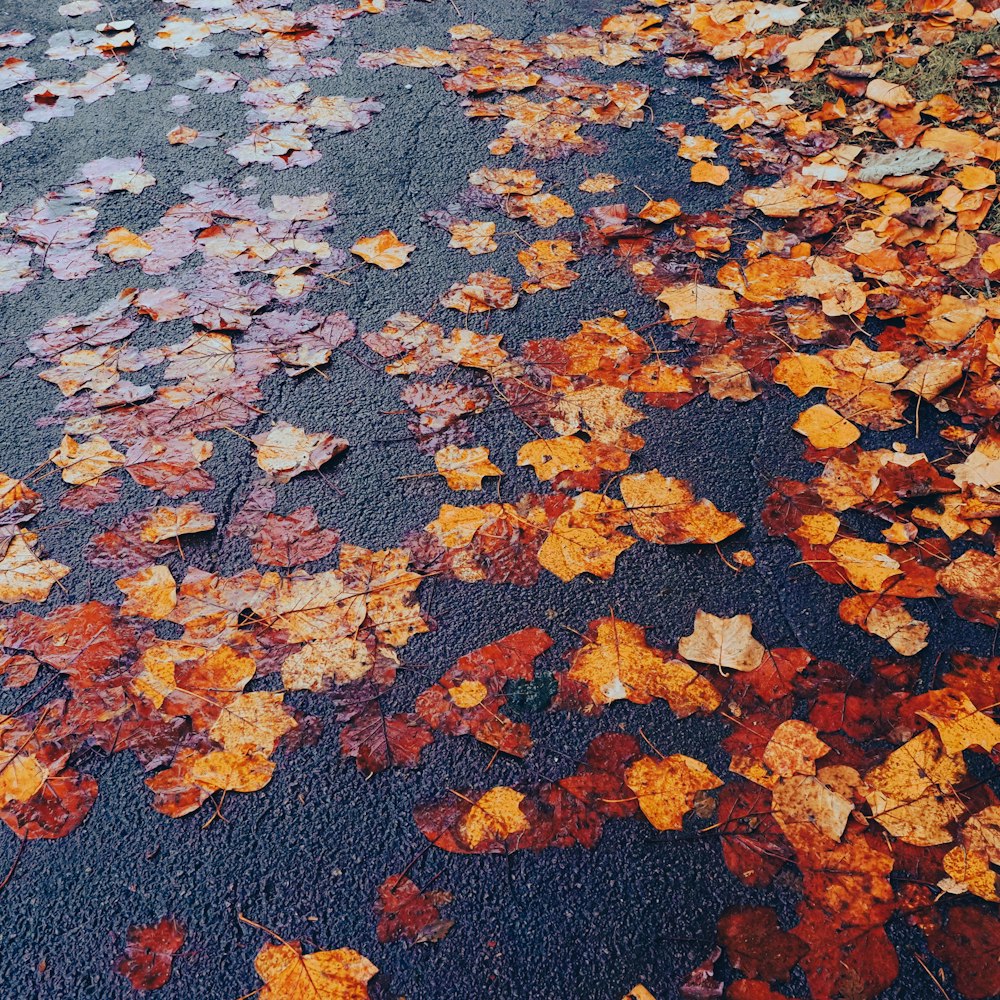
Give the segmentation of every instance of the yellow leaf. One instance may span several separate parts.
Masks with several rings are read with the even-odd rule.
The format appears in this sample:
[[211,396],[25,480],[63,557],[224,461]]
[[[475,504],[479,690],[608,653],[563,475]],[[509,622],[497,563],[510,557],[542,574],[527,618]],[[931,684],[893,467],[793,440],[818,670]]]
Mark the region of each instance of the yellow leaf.
[[497,251],[498,245],[493,238],[496,231],[496,223],[484,221],[457,222],[449,226],[450,239],[449,247],[465,249],[470,255],[480,255]]
[[926,647],[930,626],[926,623],[913,618],[899,599],[890,595],[870,594],[859,594],[844,599],[840,605],[840,614],[843,621],[857,625],[870,634],[885,639],[895,651],[904,656],[914,656]]
[[173,507],[167,506],[153,508],[144,519],[140,532],[141,540],[155,543],[213,529],[216,522],[215,514],[202,509],[200,503],[192,502]]
[[625,784],[637,795],[640,809],[657,830],[682,830],[684,816],[692,807],[698,792],[720,787],[723,783],[704,763],[683,755],[673,755],[662,759],[642,757],[625,771]]
[[399,268],[406,264],[415,246],[401,242],[393,231],[387,229],[371,237],[360,239],[351,246],[350,252],[359,257],[367,263],[375,265],[384,270],[390,270]]
[[646,987],[641,984],[636,984],[621,1000],[655,1000],[655,998]]
[[661,201],[649,200],[638,213],[639,218],[658,224],[674,219],[681,214],[680,204],[673,199],[666,199]]
[[173,610],[177,602],[176,584],[169,567],[161,564],[142,568],[135,573],[117,580],[116,585],[125,596],[120,613],[125,616],[138,616],[153,620],[161,620],[167,618]]
[[682,285],[668,286],[656,298],[667,306],[670,320],[675,323],[682,323],[694,318],[723,322],[731,311],[736,308],[737,300],[732,290],[693,283]]
[[691,369],[692,374],[704,379],[709,383],[709,394],[711,398],[721,400],[732,399],[738,402],[747,402],[757,397],[759,393],[754,387],[749,371],[736,359],[724,353],[720,353],[701,358]]
[[814,447],[820,449],[847,447],[860,437],[860,431],[847,419],[825,404],[817,404],[800,413],[792,428],[807,438]]
[[931,846],[948,843],[954,839],[949,829],[950,824],[963,815],[966,809],[954,790],[968,775],[961,756],[947,754],[933,730],[926,730],[889,754],[883,762],[865,774],[866,798],[874,818],[890,835],[916,846]]
[[60,443],[59,447],[51,452],[49,458],[54,465],[63,470],[62,477],[64,482],[75,486],[88,484],[96,480],[106,473],[125,464],[125,455],[115,450],[105,438],[96,435],[87,441],[80,443],[67,434]]
[[621,491],[633,528],[640,537],[657,544],[715,544],[729,537],[745,526],[734,514],[719,511],[710,500],[696,499],[688,484],[682,480],[664,476],[656,469],[647,473],[624,476],[621,481]]
[[347,448],[347,442],[328,433],[311,433],[282,421],[263,434],[254,435],[252,439],[257,448],[257,462],[260,468],[272,476],[278,482],[286,483],[295,476],[307,471],[317,469],[327,461]]
[[125,227],[116,227],[109,230],[105,236],[99,241],[96,248],[99,253],[106,254],[113,262],[120,263],[141,259],[152,252],[152,246],[142,238]]
[[868,83],[865,94],[868,99],[874,101],[892,109],[910,107],[915,103],[915,99],[904,86],[886,81],[876,77]]
[[636,539],[628,537],[616,529],[626,521],[621,502],[590,492],[576,496],[571,508],[558,516],[538,552],[538,562],[565,582],[585,572],[607,579],[613,574],[617,557],[635,543]]
[[472,850],[485,841],[495,839],[504,839],[515,833],[530,829],[529,823],[520,806],[525,796],[508,786],[497,786],[484,793],[474,804],[462,823],[460,832],[463,839]]
[[695,183],[705,183],[717,186],[723,186],[730,178],[730,170],[722,164],[712,164],[706,160],[702,160],[693,164],[690,171],[691,181]]
[[553,439],[539,439],[527,443],[518,450],[517,461],[518,466],[530,465],[534,468],[536,476],[542,481],[549,481],[564,472],[584,472],[594,469],[602,469],[608,471],[621,471],[628,467],[630,456],[626,451],[595,441],[586,441],[573,434]]
[[685,717],[698,710],[713,711],[722,701],[712,685],[685,662],[669,656],[647,645],[644,628],[609,617],[591,623],[586,636],[586,644],[571,655],[568,678],[586,686],[594,704],[600,706],[624,699],[636,704],[647,704],[655,698],[665,699],[677,716]]
[[485,447],[461,448],[452,444],[436,451],[434,459],[436,467],[450,489],[457,491],[481,490],[483,478],[490,476],[503,476],[502,470],[489,460],[489,450]]
[[70,568],[52,559],[40,559],[33,549],[39,537],[33,532],[20,528],[10,538],[5,552],[0,560],[0,603],[17,603],[22,601],[41,602],[46,600],[52,587],[70,572]]
[[607,173],[598,173],[586,179],[577,186],[579,190],[589,193],[602,193],[611,191],[622,183],[615,175]]
[[915,713],[931,723],[936,729],[945,751],[948,755],[955,755],[976,746],[988,753],[1000,742],[1000,725],[983,712],[979,711],[966,694],[953,688],[945,688],[929,692],[921,698],[922,708]]
[[890,557],[888,544],[882,543],[874,543],[856,538],[839,538],[829,546],[829,551],[843,571],[850,583],[862,590],[874,592],[881,592],[890,581],[901,575],[902,571],[898,562]]
[[360,953],[348,948],[303,954],[298,941],[277,943],[269,941],[262,947],[255,960],[255,969],[265,985],[259,991],[259,1000],[369,1000],[367,984],[378,972],[378,968]]
[[798,774],[779,780],[772,791],[772,806],[775,819],[793,845],[800,840],[797,828],[805,826],[816,830],[833,841],[840,841],[853,808],[851,800],[842,795],[815,776]]
[[784,356],[775,367],[773,377],[775,382],[787,386],[797,397],[802,397],[815,388],[831,388],[836,382],[836,371],[833,366],[826,358],[821,356],[796,353]]
[[49,769],[38,761],[34,755],[21,751],[0,750],[0,803],[6,804],[11,801],[27,802],[44,786],[49,776]]
[[826,754],[831,748],[817,736],[816,726],[794,719],[783,722],[776,728],[764,750],[762,760],[779,777],[790,777],[794,775],[814,775],[816,771],[815,761]]
[[209,730],[209,736],[226,751],[246,756],[257,754],[269,755],[273,753],[281,737],[298,725],[283,703],[284,696],[281,692],[259,691],[250,693],[242,692],[235,695],[225,703],[221,713]]
[[282,683],[287,690],[308,690],[318,692],[323,690],[331,684],[341,685],[360,680],[373,666],[374,658],[365,644],[350,636],[306,642],[282,662]]
[[219,750],[200,756],[195,753],[187,762],[186,773],[192,784],[211,794],[217,791],[233,791],[245,793],[257,791],[266,786],[273,774],[275,764],[262,755]]

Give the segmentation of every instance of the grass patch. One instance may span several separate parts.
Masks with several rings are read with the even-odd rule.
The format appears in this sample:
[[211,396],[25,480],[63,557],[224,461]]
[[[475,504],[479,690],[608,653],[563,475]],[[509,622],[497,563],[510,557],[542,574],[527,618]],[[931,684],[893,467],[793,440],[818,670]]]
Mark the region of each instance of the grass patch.
[[[964,79],[962,62],[974,56],[985,46],[1000,50],[1000,26],[982,31],[973,31],[959,21],[954,25],[955,37],[949,42],[935,45],[912,66],[904,66],[883,52],[881,36],[864,37],[853,42],[843,37],[835,39],[830,46],[853,45],[862,51],[864,63],[883,62],[880,78],[905,86],[917,100],[928,100],[939,94],[953,95],[970,113],[997,115],[1000,111],[1000,88],[991,88],[980,82]],[[877,10],[866,4],[839,4],[827,1],[809,8],[794,30],[799,33],[807,28],[841,27],[854,20],[868,26],[892,24],[896,35],[913,34],[921,20],[904,9],[906,0],[886,0]],[[841,95],[824,83],[824,73],[795,88],[804,109],[814,110]]]

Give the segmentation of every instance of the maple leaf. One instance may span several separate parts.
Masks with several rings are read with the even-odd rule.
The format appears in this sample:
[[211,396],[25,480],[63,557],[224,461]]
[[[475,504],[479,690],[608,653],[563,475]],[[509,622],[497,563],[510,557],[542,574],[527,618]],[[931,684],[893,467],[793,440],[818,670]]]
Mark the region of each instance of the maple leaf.
[[1000,741],[1000,726],[987,715],[979,710],[964,692],[944,687],[913,698],[910,704],[918,716],[925,719],[935,727],[946,754],[954,756],[975,746],[989,753]]
[[557,196],[550,193],[539,193],[528,195],[514,193],[510,196],[506,204],[506,212],[513,218],[529,217],[535,225],[541,228],[549,228],[557,224],[562,219],[571,218],[576,214],[571,205]]
[[451,238],[448,247],[464,249],[471,255],[479,255],[495,252],[499,246],[493,238],[496,232],[496,223],[483,221],[462,222],[456,220],[448,228]]
[[930,729],[917,735],[889,754],[882,763],[871,769],[865,776],[866,796],[874,820],[897,839],[920,846],[932,846],[953,842],[952,824],[964,814],[965,808],[953,790],[966,778],[966,767],[961,757],[947,754],[936,735]]
[[164,918],[155,924],[131,926],[127,931],[125,953],[116,964],[116,971],[128,978],[133,988],[142,991],[154,991],[165,985],[171,974],[174,957],[182,946],[186,936],[183,926],[173,918]]
[[672,755],[665,758],[644,757],[629,766],[625,773],[625,783],[637,796],[640,809],[657,830],[679,830],[683,828],[683,817],[693,807],[697,793],[720,787],[723,783],[701,762],[683,755]]
[[730,179],[730,171],[726,166],[719,164],[711,164],[706,160],[700,160],[692,165],[690,172],[690,178],[693,183],[706,183],[715,186],[722,186]]
[[104,238],[98,242],[96,248],[97,252],[105,254],[116,263],[120,263],[141,259],[152,252],[152,246],[141,237],[124,227],[114,227],[108,231]]
[[753,624],[749,616],[739,615],[729,618],[721,618],[700,610],[696,613],[693,633],[679,640],[678,649],[682,656],[695,662],[713,664],[725,670],[752,671],[758,668],[764,659],[765,648],[751,636]]
[[407,263],[411,254],[416,247],[400,241],[393,231],[386,229],[374,236],[360,239],[351,246],[350,251],[367,263],[375,265],[384,270],[398,269]]
[[840,614],[843,621],[858,625],[868,633],[886,639],[895,651],[905,656],[914,656],[926,647],[930,626],[925,622],[915,620],[898,599],[890,595],[860,594],[843,600],[840,605]]
[[690,283],[664,289],[656,298],[668,307],[670,320],[675,323],[681,323],[694,318],[723,322],[737,304],[735,294],[727,289]]
[[470,803],[470,808],[461,826],[461,836],[472,850],[479,849],[485,843],[507,838],[529,829],[529,824],[521,808],[524,796],[511,787],[497,786],[489,790]]
[[97,435],[82,444],[66,434],[62,440],[59,447],[50,453],[50,460],[54,465],[62,470],[63,481],[71,485],[84,485],[96,480],[106,473],[126,464],[126,456],[114,449],[106,439]]
[[599,173],[587,178],[578,185],[578,190],[584,191],[588,193],[601,193],[611,191],[623,182],[613,174],[603,173]]
[[862,590],[873,591],[882,591],[888,582],[903,574],[900,565],[891,555],[888,544],[881,543],[873,543],[857,538],[843,537],[837,539],[830,544],[829,551],[849,582]]
[[375,657],[368,645],[350,636],[321,640],[305,643],[282,662],[282,679],[285,689],[320,691],[326,689],[330,684],[345,685],[362,679],[375,666]]
[[775,819],[788,840],[797,847],[814,845],[816,832],[833,842],[839,842],[843,837],[853,809],[853,796],[843,794],[838,788],[850,793],[859,782],[858,774],[848,767],[841,771],[831,768],[824,768],[815,777],[808,774],[796,774],[780,778],[773,784],[772,805]]
[[440,305],[468,314],[488,312],[494,309],[511,309],[517,304],[518,297],[509,278],[498,275],[490,271],[471,273],[465,283],[457,282],[440,298]]
[[522,290],[529,294],[535,294],[543,289],[558,290],[567,288],[581,275],[566,266],[570,262],[579,259],[570,242],[565,240],[543,240],[534,242],[527,248],[518,252],[518,261],[522,266],[530,280],[522,284]]
[[530,465],[534,468],[536,476],[543,481],[555,480],[560,486],[598,486],[600,481],[599,473],[621,471],[627,468],[630,460],[629,454],[621,449],[598,441],[586,441],[574,434],[552,439],[541,439],[529,442],[520,448],[517,455],[518,465]]
[[22,481],[8,476],[0,472],[0,527],[6,528],[11,525],[23,523],[37,515],[43,508],[42,497]]
[[212,530],[215,526],[216,518],[213,513],[205,511],[199,503],[189,503],[173,507],[156,507],[145,513],[139,533],[142,541],[155,544],[179,538],[186,535]]
[[657,224],[661,224],[675,218],[682,213],[680,206],[674,199],[669,198],[664,200],[649,200],[638,213],[638,217]]
[[208,730],[208,735],[227,752],[236,753],[248,756],[259,753],[268,755],[273,754],[280,740],[297,725],[284,703],[284,695],[278,692],[264,691],[236,693],[221,705],[219,715]]
[[254,962],[256,972],[264,983],[259,992],[260,1000],[369,1000],[368,983],[378,974],[378,968],[366,958],[352,949],[342,948],[331,951],[320,951],[304,954],[298,941],[269,942],[263,945]]
[[441,918],[440,907],[452,901],[452,893],[440,890],[422,890],[404,874],[395,874],[387,877],[379,887],[375,910],[378,919],[377,934],[379,941],[386,943],[402,939],[414,944],[433,942],[442,940],[454,924],[453,920]]
[[808,438],[810,444],[819,449],[834,448],[844,448],[858,440],[860,433],[852,423],[833,409],[823,404],[817,404],[801,413],[793,426],[794,430]]

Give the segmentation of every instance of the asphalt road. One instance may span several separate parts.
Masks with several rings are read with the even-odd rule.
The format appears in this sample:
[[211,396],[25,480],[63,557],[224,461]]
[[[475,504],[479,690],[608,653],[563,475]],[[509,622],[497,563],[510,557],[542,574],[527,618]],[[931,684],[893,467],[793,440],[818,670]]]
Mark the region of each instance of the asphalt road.
[[[337,725],[330,724],[317,746],[278,756],[277,774],[262,792],[227,799],[225,819],[203,829],[205,813],[174,821],[152,811],[137,765],[125,755],[93,763],[101,794],[84,826],[62,841],[30,843],[0,898],[0,996],[5,1000],[114,1000],[134,995],[112,968],[127,926],[172,914],[187,924],[188,939],[162,1000],[234,1000],[259,986],[252,965],[262,935],[238,923],[238,912],[315,947],[351,946],[371,958],[409,1000],[615,1000],[639,981],[663,1000],[711,949],[717,916],[726,905],[769,902],[792,924],[796,876],[785,872],[769,892],[749,892],[724,870],[717,840],[685,834],[658,834],[644,822],[609,822],[599,847],[470,859],[434,852],[422,859],[414,877],[454,892],[454,929],[441,944],[414,948],[377,943],[372,904],[378,882],[406,865],[425,844],[411,819],[412,806],[451,786],[520,780],[524,766],[500,759],[483,778],[489,755],[468,741],[441,740],[416,772],[390,772],[367,780],[337,752]],[[315,91],[381,98],[386,108],[361,133],[318,137],[324,159],[308,169],[238,168],[221,150],[168,147],[163,136],[179,122],[166,106],[181,80],[203,66],[249,71],[224,45],[202,61],[141,48],[128,59],[131,72],[151,72],[154,83],[144,94],[116,93],[1,149],[4,212],[65,181],[79,164],[101,156],[143,155],[158,184],[142,197],[107,204],[99,224],[149,227],[190,181],[214,177],[254,181],[261,196],[330,190],[340,223],[331,235],[340,247],[388,226],[418,249],[409,265],[394,273],[359,268],[348,287],[329,282],[307,304],[321,311],[344,309],[363,330],[377,329],[392,311],[424,305],[477,266],[418,220],[421,212],[453,203],[469,172],[484,163],[493,124],[469,122],[433,73],[393,67],[373,74],[354,65],[357,54],[407,43],[446,47],[451,23],[475,20],[508,37],[525,38],[594,21],[611,9],[578,0],[484,2],[436,0],[353,22],[331,53],[345,60],[342,75],[316,82]],[[791,544],[766,538],[758,520],[770,473],[807,477],[788,394],[771,390],[752,405],[699,399],[676,412],[650,410],[640,465],[689,479],[699,493],[748,523],[744,546],[758,555],[758,568],[736,576],[711,549],[633,546],[610,581],[545,579],[532,589],[437,583],[422,600],[439,627],[406,646],[407,671],[392,693],[399,709],[464,652],[526,625],[548,626],[557,643],[542,664],[552,670],[589,620],[608,613],[651,627],[650,639],[666,646],[688,631],[698,607],[719,614],[749,613],[768,645],[805,644],[819,656],[859,665],[886,647],[838,621],[839,593],[799,566]],[[340,494],[312,475],[298,478],[281,491],[283,511],[309,503],[350,542],[375,548],[395,544],[454,497],[433,479],[396,479],[427,468],[398,417],[400,384],[338,351],[326,374],[271,380],[267,411],[303,427],[328,429],[352,442],[348,455],[328,473]],[[58,390],[12,364],[24,355],[23,337],[55,314],[87,311],[142,277],[138,269],[107,269],[79,282],[37,281],[27,293],[2,300],[0,464],[9,474],[34,468],[57,442],[60,428],[35,424],[58,402]],[[724,772],[720,719],[674,720],[664,706],[617,705],[597,720],[551,712],[531,717],[547,773],[564,773],[597,731],[642,729],[663,752],[683,751]],[[689,185],[687,163],[648,125],[613,134],[608,154],[547,164],[543,172],[571,193],[588,172],[609,171],[624,179],[623,197],[638,207],[645,199],[632,184],[698,211],[722,203],[733,190]],[[627,275],[592,257],[577,266],[583,276],[569,291],[533,296],[491,322],[510,344],[573,331],[578,320],[625,308],[634,327],[658,318],[653,305],[638,298]],[[118,597],[110,577],[83,564],[80,552],[93,527],[49,508],[49,554],[74,567],[61,601]],[[701,134],[717,135],[690,98],[709,92],[703,83],[667,81],[651,66],[589,71],[599,79],[632,77],[651,83],[654,121],[682,121]],[[215,433],[217,490],[199,498],[211,510],[230,510],[257,472],[240,440]],[[78,70],[43,60],[44,38],[69,26],[51,4],[6,0],[0,27],[31,30],[40,40],[19,53],[61,73]],[[246,129],[237,94],[196,94],[184,123],[241,137]],[[928,616],[933,628],[928,663],[946,646],[983,651],[986,631],[960,622],[943,607]],[[937,994],[912,957],[907,929],[892,925],[903,972],[886,997],[917,1000]],[[247,563],[246,549],[211,539],[185,546],[192,565],[227,571]],[[477,441],[510,456],[523,440],[512,419],[491,410],[476,424]],[[148,38],[170,5],[118,0],[114,17],[134,19]],[[487,261],[498,273],[517,274],[512,242]],[[529,472],[516,470],[503,483],[508,497],[533,486]],[[21,100],[15,90],[0,94],[0,119],[8,121]],[[0,836],[0,874],[15,857],[14,836]],[[305,695],[294,703],[323,717],[323,697]],[[151,502],[138,488],[125,496],[125,506]],[[0,712],[20,700],[15,693],[0,693]],[[789,996],[806,994],[803,980],[792,979]],[[535,240],[537,229],[510,224]]]

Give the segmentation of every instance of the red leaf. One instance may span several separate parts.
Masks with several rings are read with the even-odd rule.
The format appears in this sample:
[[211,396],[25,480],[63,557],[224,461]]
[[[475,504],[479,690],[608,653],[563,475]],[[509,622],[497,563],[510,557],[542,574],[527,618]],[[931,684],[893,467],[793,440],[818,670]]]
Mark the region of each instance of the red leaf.
[[154,925],[134,926],[128,929],[125,953],[116,963],[116,971],[128,979],[136,990],[151,991],[158,989],[167,982],[171,974],[173,959],[185,940],[185,930],[178,922],[170,918],[164,918]]
[[335,549],[340,539],[338,532],[320,527],[313,507],[302,507],[285,516],[268,513],[263,517],[261,525],[250,537],[252,554],[255,561],[262,564],[285,567],[296,566],[323,558]]
[[725,949],[729,963],[749,977],[769,982],[786,981],[793,967],[808,949],[801,939],[781,929],[775,911],[769,907],[747,907],[725,911],[718,923],[718,939]]
[[403,874],[390,875],[379,887],[374,911],[379,918],[377,930],[378,939],[384,943],[403,939],[414,944],[441,941],[453,925],[454,921],[441,918],[439,907],[452,901],[452,894],[441,890],[422,890]]
[[434,741],[429,729],[421,719],[411,713],[384,714],[378,703],[374,703],[351,720],[341,732],[341,744],[344,755],[356,758],[359,770],[373,774],[392,766],[411,768],[417,765],[422,749]]
[[951,908],[945,930],[937,929],[928,935],[929,949],[939,959],[949,964],[957,989],[970,1000],[987,1000],[1000,994],[1000,919],[994,914],[972,906],[961,905]]

